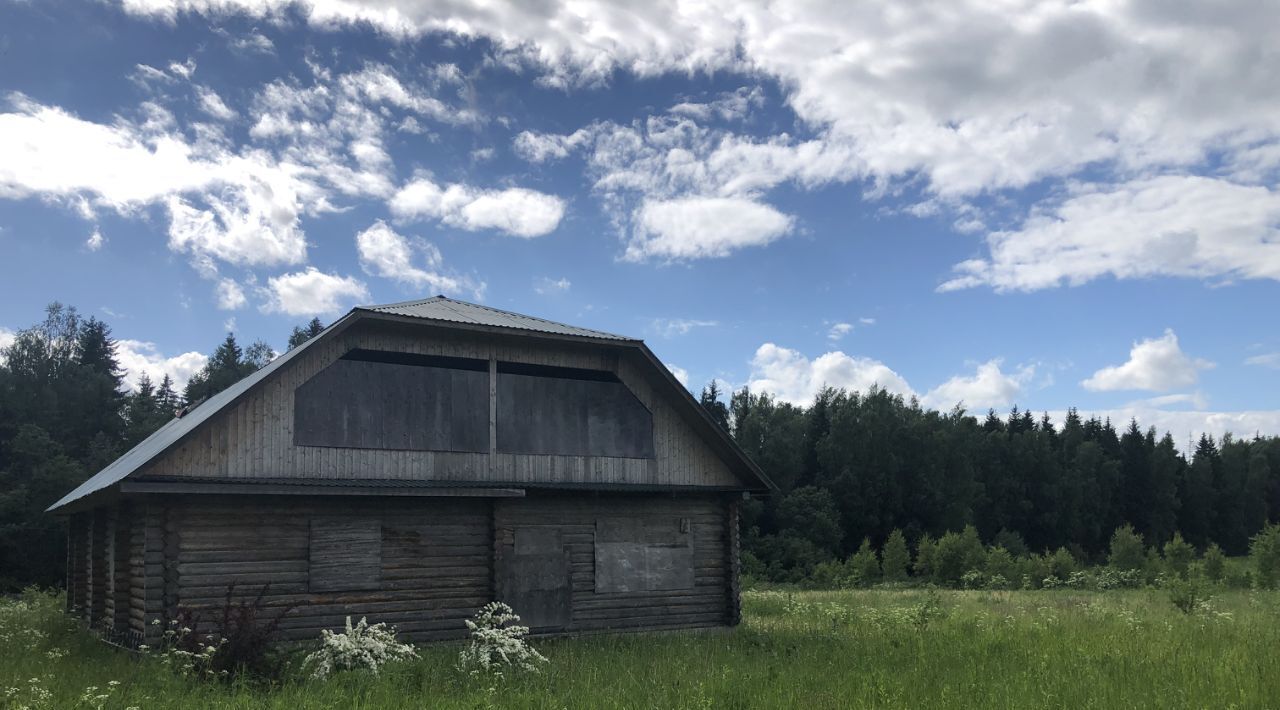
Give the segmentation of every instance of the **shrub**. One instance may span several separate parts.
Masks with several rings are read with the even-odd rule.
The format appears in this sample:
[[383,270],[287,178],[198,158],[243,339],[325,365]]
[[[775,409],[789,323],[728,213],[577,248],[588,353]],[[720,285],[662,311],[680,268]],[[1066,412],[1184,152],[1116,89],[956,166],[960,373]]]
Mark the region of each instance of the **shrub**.
[[821,589],[842,589],[854,586],[848,570],[845,564],[834,560],[829,560],[815,565],[810,576],[810,581],[814,587]]
[[1176,577],[1168,583],[1166,587],[1170,600],[1174,606],[1185,614],[1190,614],[1207,607],[1210,598],[1200,580],[1189,577]]
[[365,617],[353,626],[350,616],[345,620],[345,630],[339,634],[326,629],[321,631],[321,647],[305,658],[303,668],[310,668],[312,678],[322,679],[337,671],[364,670],[376,674],[382,666],[389,662],[418,657],[415,649],[410,645],[397,642],[395,636],[395,628],[383,623],[369,625]]
[[1100,590],[1127,588],[1131,589],[1141,587],[1144,582],[1143,576],[1140,570],[1120,570],[1108,568],[1098,569],[1094,577],[1095,586]]
[[1164,546],[1163,554],[1165,562],[1170,572],[1184,579],[1188,577],[1190,572],[1190,567],[1196,556],[1194,548],[1184,540],[1180,533],[1175,532],[1172,539]]
[[940,582],[955,585],[959,583],[963,574],[969,570],[982,568],[986,560],[986,552],[974,527],[969,524],[960,533],[948,532],[938,541],[934,555],[934,579]]
[[1224,576],[1223,582],[1225,586],[1231,589],[1252,589],[1254,582],[1254,577],[1252,571],[1247,567],[1242,565],[1229,567]]
[[528,627],[517,625],[521,618],[505,603],[494,601],[482,607],[473,618],[465,622],[471,633],[471,640],[460,654],[458,667],[473,674],[484,672],[501,674],[508,668],[529,671],[537,671],[537,665],[548,661],[527,643],[525,637],[529,631]]
[[1018,532],[1009,530],[1002,528],[995,536],[992,540],[992,545],[996,547],[1001,547],[1005,549],[1015,558],[1027,556],[1029,554],[1029,550],[1023,538]]
[[934,559],[937,547],[937,543],[925,532],[918,541],[916,556],[913,567],[916,576],[924,578],[932,578],[935,573]]
[[859,549],[848,561],[849,573],[855,584],[862,586],[870,585],[878,580],[880,575],[880,567],[875,550],[869,538],[864,539]]
[[[276,679],[283,669],[285,657],[274,648],[279,635],[279,623],[292,607],[281,608],[268,618],[264,601],[270,585],[263,585],[255,596],[236,598],[234,583],[227,587],[222,607],[214,618],[202,616],[191,609],[180,607],[163,636],[162,646],[157,650],[166,664],[182,675],[209,679],[242,676],[265,679]],[[210,629],[203,634],[196,631],[202,628]]]
[[993,577],[1011,578],[1015,576],[1016,561],[1010,551],[1000,545],[992,547],[988,550],[984,570],[988,576]]
[[911,561],[905,537],[900,530],[894,529],[886,541],[881,553],[881,567],[882,577],[885,581],[892,582],[905,581],[908,575],[908,570]]
[[1207,579],[1216,583],[1220,582],[1224,579],[1226,562],[1224,553],[1216,543],[1210,543],[1203,556],[1203,571]]
[[1254,567],[1255,580],[1259,586],[1265,589],[1275,588],[1280,580],[1280,524],[1269,524],[1252,538],[1250,548],[1250,558]]
[[1131,525],[1126,524],[1114,531],[1110,541],[1109,564],[1119,570],[1138,570],[1143,569],[1145,560],[1145,546],[1142,536],[1134,531]]
[[976,569],[971,569],[963,574],[960,579],[961,586],[965,589],[979,589],[987,586],[987,580],[984,574],[980,571]]
[[1068,550],[1060,547],[1054,552],[1046,557],[1048,568],[1047,577],[1055,578],[1065,584],[1078,569],[1078,564],[1076,560]]
[[1012,584],[1006,577],[1000,574],[996,574],[987,578],[985,582],[984,588],[991,590],[1002,590],[1011,588]]

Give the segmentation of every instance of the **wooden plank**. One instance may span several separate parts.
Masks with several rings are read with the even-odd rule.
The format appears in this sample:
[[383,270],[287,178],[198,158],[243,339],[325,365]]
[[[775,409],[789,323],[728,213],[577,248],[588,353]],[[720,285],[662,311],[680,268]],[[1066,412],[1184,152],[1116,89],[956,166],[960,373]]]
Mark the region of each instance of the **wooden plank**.
[[382,583],[381,572],[381,547],[382,535],[381,522],[374,517],[315,517],[311,521],[310,556],[310,591],[338,591],[380,589]]

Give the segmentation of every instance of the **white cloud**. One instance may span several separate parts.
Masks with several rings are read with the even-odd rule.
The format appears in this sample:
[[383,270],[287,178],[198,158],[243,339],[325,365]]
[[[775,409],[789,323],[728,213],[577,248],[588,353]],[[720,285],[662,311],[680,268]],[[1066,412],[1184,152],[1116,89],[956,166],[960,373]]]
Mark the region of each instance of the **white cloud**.
[[1126,408],[1165,408],[1180,405],[1187,405],[1198,410],[1202,410],[1208,407],[1207,398],[1199,391],[1190,393],[1179,393],[1164,395],[1142,399],[1125,405]]
[[16,332],[7,328],[0,327],[0,350],[3,350],[11,346],[16,338]]
[[248,300],[242,288],[235,280],[228,278],[221,278],[215,287],[216,303],[218,308],[224,310],[233,310],[241,308]]
[[[442,271],[443,258],[439,250],[432,244],[421,241],[414,242],[396,232],[383,221],[379,219],[367,229],[357,234],[356,239],[361,267],[368,274],[389,278],[409,286],[436,294],[454,294],[468,290],[478,295],[484,286],[474,284],[471,279],[447,274]],[[421,253],[426,269],[414,265],[415,251]]]
[[1081,383],[1087,390],[1095,391],[1133,390],[1164,391],[1191,386],[1198,382],[1198,370],[1212,368],[1214,363],[1189,357],[1181,350],[1176,334],[1171,330],[1166,330],[1162,337],[1135,342],[1130,351],[1129,360],[1120,365],[1102,368]]
[[513,150],[522,158],[531,162],[539,163],[566,158],[574,150],[588,142],[592,136],[591,132],[585,129],[579,129],[572,134],[566,135],[545,134],[523,131],[513,140]]
[[494,230],[518,237],[531,238],[545,235],[557,228],[564,214],[565,204],[559,197],[523,188],[509,188],[501,190],[484,190],[456,183],[443,188],[427,178],[419,177],[406,184],[389,201],[391,212],[401,219],[432,218],[451,226],[469,231]]
[[1167,176],[1135,180],[1107,188],[1079,187],[1063,200],[1038,209],[1017,230],[995,232],[986,237],[990,258],[969,260],[956,266],[957,276],[940,287],[942,291],[987,284],[998,290],[1028,291],[1064,285],[1078,285],[1106,276],[1123,279],[1168,276],[1222,279],[1280,279],[1280,193],[1267,187],[1236,184],[1223,179],[1191,176]]
[[654,319],[651,324],[653,330],[663,337],[668,338],[685,335],[695,328],[714,327],[719,325],[719,321],[709,320],[674,318],[676,319]]
[[229,47],[234,51],[246,54],[258,53],[259,54],[274,54],[275,50],[275,45],[269,38],[257,31],[253,31],[246,35],[234,38],[229,41]]
[[1245,364],[1249,365],[1266,367],[1276,369],[1280,369],[1280,352],[1272,352],[1249,357],[1245,360]]
[[314,267],[309,267],[303,271],[271,277],[265,290],[267,300],[261,308],[264,312],[298,316],[332,315],[345,309],[355,301],[370,301],[370,295],[365,285],[355,278],[338,276],[322,272]]
[[742,87],[732,92],[723,92],[714,100],[705,103],[691,102],[683,102],[671,107],[669,113],[686,115],[701,121],[716,119],[724,121],[734,121],[746,119],[751,111],[764,105],[764,92],[758,87]]
[[238,117],[238,113],[226,105],[217,93],[206,87],[197,87],[197,97],[201,110],[217,120],[224,121],[229,121]]
[[687,370],[671,363],[664,363],[665,366],[680,383],[687,389],[689,385],[689,374]]
[[106,241],[99,228],[95,228],[85,243],[86,248],[91,251],[99,251]]
[[751,374],[747,384],[752,391],[767,392],[781,400],[803,406],[811,404],[815,395],[826,386],[864,392],[874,385],[893,393],[909,397],[915,393],[901,376],[883,363],[873,359],[850,356],[838,351],[829,352],[811,360],[798,351],[778,346],[772,343],[765,343],[758,348],[751,363]]
[[855,329],[851,323],[840,322],[831,325],[827,335],[828,339],[834,342],[840,340]]
[[136,389],[141,376],[145,373],[157,386],[167,373],[174,382],[175,389],[180,392],[190,377],[201,369],[206,363],[208,358],[200,352],[192,351],[168,357],[159,352],[155,343],[128,339],[117,340],[116,355],[119,363],[124,372],[124,384],[131,390]]
[[637,261],[653,258],[671,261],[723,257],[743,247],[765,245],[789,233],[793,227],[793,219],[766,205],[741,198],[694,197],[671,200],[646,202],[639,211],[637,229],[625,252],[626,259]]
[[571,287],[571,283],[568,279],[563,277],[554,280],[548,277],[544,277],[535,283],[534,289],[536,293],[543,295],[557,293],[564,293],[569,291]]
[[869,317],[861,317],[858,322],[864,325],[873,325],[877,322],[875,318]]
[[980,412],[992,408],[1001,409],[1016,403],[1018,398],[1024,394],[1035,373],[1035,366],[1024,366],[1011,373],[1001,371],[1001,360],[994,359],[977,366],[975,373],[971,376],[957,375],[927,392],[920,400],[924,406],[940,410],[947,410],[960,403],[970,412]]

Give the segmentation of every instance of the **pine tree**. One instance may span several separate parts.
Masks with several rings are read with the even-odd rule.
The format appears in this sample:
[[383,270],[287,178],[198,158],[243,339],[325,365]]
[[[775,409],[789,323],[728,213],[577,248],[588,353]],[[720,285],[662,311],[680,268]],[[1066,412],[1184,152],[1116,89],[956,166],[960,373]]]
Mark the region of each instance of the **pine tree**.
[[891,533],[885,543],[881,555],[881,568],[883,579],[888,582],[898,582],[906,580],[911,560],[905,537],[900,529],[895,528]]
[[291,350],[304,343],[317,335],[324,330],[324,326],[318,318],[313,318],[309,323],[303,326],[295,326],[290,335],[288,341],[287,349]]
[[701,391],[700,403],[715,422],[726,432],[730,431],[729,412],[728,406],[721,399],[722,393],[719,389],[717,383],[714,379]]

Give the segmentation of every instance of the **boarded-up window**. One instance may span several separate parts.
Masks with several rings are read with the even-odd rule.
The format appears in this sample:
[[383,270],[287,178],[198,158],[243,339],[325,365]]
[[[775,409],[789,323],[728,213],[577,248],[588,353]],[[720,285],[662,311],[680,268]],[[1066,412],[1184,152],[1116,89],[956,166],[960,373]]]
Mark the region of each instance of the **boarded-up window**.
[[483,360],[437,357],[378,351],[353,350],[296,388],[294,400],[294,443],[299,446],[473,452],[487,452],[489,444],[489,385],[488,362]]
[[600,593],[618,593],[691,589],[694,585],[693,551],[688,519],[660,517],[601,519],[597,521],[595,541],[595,592]]
[[345,517],[318,517],[311,520],[309,566],[310,592],[374,590],[381,588],[381,525],[378,519]]
[[650,458],[654,456],[652,414],[612,372],[538,366],[500,362],[497,366],[497,447],[500,452],[511,453]]

